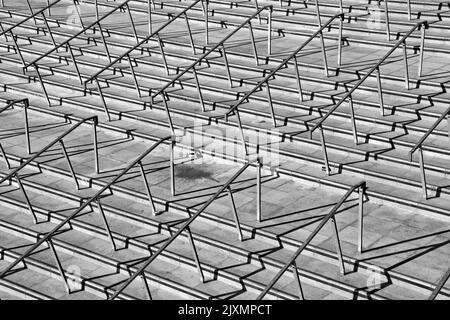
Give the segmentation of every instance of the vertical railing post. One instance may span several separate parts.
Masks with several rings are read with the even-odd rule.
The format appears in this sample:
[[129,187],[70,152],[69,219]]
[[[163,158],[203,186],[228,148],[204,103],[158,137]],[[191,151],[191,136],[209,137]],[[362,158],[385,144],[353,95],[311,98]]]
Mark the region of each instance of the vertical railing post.
[[419,78],[422,77],[423,66],[424,52],[425,36],[426,24],[422,24],[421,29],[422,27],[421,31],[420,50],[419,62],[418,69],[418,76]]
[[267,92],[267,96],[268,106],[269,106],[272,118],[272,122],[274,127],[276,127],[277,126],[276,121],[276,119],[274,111],[272,99],[270,89],[269,80],[267,80],[266,83]]
[[68,50],[71,56],[76,71],[81,84],[83,84],[83,81],[76,61],[75,56],[69,42],[68,41],[67,46]]
[[377,84],[378,90],[378,95],[380,108],[380,112],[383,117],[384,115],[384,107],[383,94],[381,80],[380,68],[378,66],[376,69]]
[[14,45],[21,60],[23,66],[27,65],[26,64],[21,51],[20,50],[19,46],[17,42],[17,38],[13,33],[10,29],[10,31],[11,37],[14,43]]
[[176,142],[175,136],[172,136],[171,142],[170,145],[170,172],[171,192],[172,196],[175,196],[176,193],[175,188],[175,157],[174,150]]
[[239,240],[242,241],[243,241],[243,237],[240,224],[238,215],[234,199],[231,188],[229,185],[227,188],[228,196],[229,194],[230,203],[233,215],[233,217],[235,221],[236,228],[238,233]]
[[56,47],[57,45],[53,36],[53,34],[50,27],[48,23],[48,21],[44,13],[45,12],[41,12],[42,18],[43,16],[44,24],[46,25],[46,29],[48,30],[50,37],[54,46]]
[[405,73],[405,88],[409,90],[409,77],[408,62],[407,53],[406,40],[404,40],[403,43],[403,53]]
[[427,188],[426,177],[425,172],[425,168],[423,156],[423,150],[421,145],[418,149],[419,155],[419,161],[421,178],[422,186],[422,190],[424,199],[428,199]]
[[363,252],[363,223],[364,207],[363,209],[364,203],[364,197],[366,186],[365,182],[364,184],[363,184],[359,187],[358,200],[359,201],[358,208],[358,231],[359,229],[358,238],[358,252],[361,253]]
[[267,54],[271,56],[272,46],[272,9],[273,11],[272,7],[270,7],[268,13],[267,24],[268,24],[267,28],[268,34]]
[[38,223],[36,214],[35,213],[31,203],[23,185],[20,179],[20,177],[18,173],[15,173],[15,177],[19,187],[25,199],[25,201],[29,210],[30,213],[33,217],[34,223],[36,224]]
[[388,4],[388,0],[384,0],[385,8],[385,16],[386,30],[387,40],[389,43],[390,39],[390,30],[389,13]]
[[[138,93],[138,97],[141,98],[141,93],[139,85],[136,74],[134,68],[133,63],[129,54],[127,54],[127,60],[128,60],[131,71],[133,78],[133,79],[137,93]],[[137,66],[137,61],[136,64]]]
[[145,188],[147,193],[148,199],[152,208],[152,213],[155,217],[156,213],[156,210],[155,203],[154,203],[150,188],[145,172],[144,167],[141,161],[138,162],[141,174],[144,184]]
[[104,45],[105,51],[105,52],[110,63],[112,62],[112,58],[111,58],[110,54],[106,41],[102,28],[99,21],[98,23],[97,21],[97,25],[99,29],[103,45]]
[[104,109],[105,112],[109,122],[110,121],[111,121],[110,113],[109,112],[103,92],[101,88],[100,82],[99,82],[98,78],[95,78],[96,82],[99,93],[99,95],[101,99]]
[[172,120],[170,113],[170,112],[167,101],[166,93],[164,92],[162,92],[162,96],[163,102],[165,108],[166,114],[168,118],[169,125],[172,135],[175,135],[175,132]]
[[226,67],[227,74],[230,86],[231,89],[233,86],[232,78],[230,69],[228,61],[226,54],[225,46],[226,45],[222,44],[222,53],[225,67]]
[[297,266],[296,262],[294,261],[292,264],[293,271],[293,275],[297,284],[298,295],[300,300],[304,300],[304,295],[300,279],[300,277]]
[[25,133],[27,152],[29,154],[31,154],[31,147],[30,134],[29,125],[28,114],[29,100],[27,99],[25,99],[23,103],[24,103],[24,121]]
[[169,75],[169,69],[166,58],[165,53],[163,48],[163,44],[160,36],[158,32],[156,35],[158,43],[159,48],[160,50],[161,56],[163,60],[164,65],[167,75]]
[[250,36],[253,50],[254,51],[254,55],[257,67],[259,65],[257,49],[252,26],[251,21],[248,22]]
[[35,69],[39,80],[45,96],[48,103],[49,107],[51,107],[51,103],[46,89],[41,75],[38,67],[37,64],[35,64],[33,65]]
[[262,208],[261,204],[262,200],[261,198],[262,192],[261,180],[262,166],[261,159],[258,157],[256,161],[256,205],[257,221],[260,222],[262,221]]
[[408,20],[411,20],[412,16],[411,18],[411,5],[410,0],[407,0],[407,6],[408,16]]
[[321,143],[323,153],[324,161],[324,168],[327,175],[330,175],[331,171],[330,170],[327,152],[325,139],[323,130],[322,126],[319,126],[319,130]]
[[[338,49],[337,56],[337,66],[339,66],[341,65],[342,57],[342,39],[343,25],[344,15],[341,15],[339,19],[339,25],[338,42],[338,46],[337,51]],[[341,7],[341,14],[342,12],[342,6]],[[341,0],[341,5],[342,5],[342,1]]]
[[61,277],[64,282],[68,294],[72,293],[71,292],[70,287],[66,276],[60,260],[57,254],[56,250],[52,241],[50,237],[47,241],[47,243],[52,252],[55,262],[60,273]]
[[[320,37],[321,47],[323,57],[324,69],[326,78],[327,77],[329,77],[328,66],[325,46],[324,39],[323,31],[321,29],[320,31],[319,36]],[[317,21],[319,29],[322,27],[320,10],[318,0],[316,0],[316,9]]]
[[199,101],[202,108],[203,113],[204,112],[206,111],[204,103],[203,96],[201,90],[200,84],[197,73],[195,66],[193,66],[192,69],[193,74],[199,98]]
[[189,19],[187,15],[187,13],[184,14],[187,29],[188,31],[189,39],[194,56],[195,54],[196,56],[196,51],[194,42],[192,32],[190,26]]
[[11,169],[11,166],[8,159],[6,154],[0,142],[0,152],[2,156],[4,159],[6,165],[8,169]]
[[95,0],[95,12],[96,20],[99,20],[99,16],[98,5],[97,1],[98,3],[98,0]]
[[205,281],[204,275],[203,272],[201,265],[195,245],[193,236],[191,232],[190,227],[187,227],[186,230],[193,253],[195,262],[197,266],[198,271],[200,275],[200,279],[203,284]]
[[93,140],[94,160],[94,166],[95,174],[99,174],[100,172],[99,164],[98,147],[98,140],[97,131],[98,121],[98,117],[95,117],[93,121]]
[[150,287],[149,288],[148,282],[144,273],[141,273],[140,276],[143,281],[144,287],[146,291],[148,299],[150,300],[154,300],[152,298]]
[[304,101],[303,96],[301,82],[300,74],[299,74],[297,57],[295,55],[294,57],[294,65],[296,76],[296,77],[298,88],[300,102],[302,102]]
[[98,209],[104,223],[107,234],[111,242],[112,247],[114,251],[117,251],[117,248],[112,233],[110,229],[109,224],[106,218],[102,205],[99,198],[96,199]]
[[80,189],[78,181],[76,177],[76,175],[71,162],[68,154],[63,141],[62,139],[58,141],[61,147],[63,154],[66,159],[70,171],[73,179],[76,185],[77,190],[79,190]]
[[358,145],[358,138],[357,133],[356,122],[354,112],[353,100],[351,94],[349,97],[350,119],[351,122],[354,140],[355,145]]
[[330,219],[330,223],[331,222],[335,240],[336,249],[339,263],[340,269],[342,274],[345,275],[345,268],[343,259],[342,250],[339,237],[338,229],[336,221],[334,214]]
[[127,2],[126,7],[129,16],[129,20],[130,20],[134,36],[137,44],[139,43],[139,40],[136,29],[132,15],[131,11],[128,4]]
[[202,7],[204,16],[205,28],[205,44],[208,45],[209,45],[209,31],[208,10],[209,0],[202,0]]

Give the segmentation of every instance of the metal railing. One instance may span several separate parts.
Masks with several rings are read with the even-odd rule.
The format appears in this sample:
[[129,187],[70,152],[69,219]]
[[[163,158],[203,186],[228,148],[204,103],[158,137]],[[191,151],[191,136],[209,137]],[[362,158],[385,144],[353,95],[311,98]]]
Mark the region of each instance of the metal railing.
[[346,101],[348,100],[350,111],[350,118],[352,127],[354,142],[357,146],[358,142],[358,136],[355,119],[352,95],[357,88],[374,72],[376,72],[380,112],[383,117],[384,115],[384,106],[381,79],[380,67],[385,61],[398,47],[403,46],[403,55],[405,78],[405,85],[406,89],[409,89],[409,77],[408,62],[406,44],[406,39],[417,29],[421,29],[421,35],[420,54],[418,68],[418,77],[422,77],[423,59],[424,49],[425,31],[428,27],[428,21],[420,21],[404,35],[384,56],[380,59],[378,63],[371,67],[367,73],[341,98],[339,102],[332,107],[309,131],[310,140],[312,139],[312,135],[315,130],[319,129],[326,173],[330,175],[330,170],[326,148],[325,139],[322,126],[325,120],[332,115],[334,111]]
[[[122,3],[98,19],[94,22],[85,27],[82,27],[80,31],[73,35],[68,39],[58,45],[53,41],[54,47],[31,62],[29,63],[24,63],[23,68],[25,72],[31,65],[35,69],[40,83],[43,89],[43,91],[49,105],[51,107],[51,102],[46,89],[43,81],[42,76],[39,70],[38,62],[52,53],[56,51],[60,48],[65,48],[65,50],[69,52],[77,74],[80,82],[82,85],[83,81],[76,60],[73,50],[72,46],[70,44],[71,41],[75,39],[81,35],[86,33],[87,30],[92,29],[95,34],[97,26],[100,36],[107,58],[111,63],[111,56],[105,39],[105,35],[102,27],[100,22],[107,18],[117,11],[125,8],[128,13],[129,17],[132,27],[134,36],[137,42],[139,41],[137,35],[135,26],[128,3],[133,0],[127,0]],[[95,4],[97,8],[97,3],[95,3]],[[90,38],[88,37],[88,43]]]
[[[154,37],[156,37],[161,55],[167,74],[169,74],[169,69],[163,47],[163,43],[159,34],[164,29],[180,17],[184,16],[187,27],[187,30],[189,34],[190,43],[194,54],[196,54],[195,50],[195,46],[187,14],[189,10],[199,3],[202,4],[205,20],[205,27],[206,43],[208,43],[208,35],[209,31],[208,26],[208,1],[204,0],[197,0],[160,27],[135,45],[113,61],[110,61],[110,63],[88,79],[83,82],[85,89],[88,83],[91,83],[95,80],[104,109],[108,120],[111,120],[105,97],[102,90],[98,76],[125,58],[128,60],[131,71],[137,92],[139,97],[141,97],[141,93],[137,78],[134,69],[133,63],[129,53],[137,49],[142,45],[146,43]],[[137,65],[136,58],[133,62]],[[113,70],[115,73],[115,68]]]
[[320,223],[301,245],[300,247],[284,266],[263,290],[257,298],[257,300],[261,300],[269,291],[289,268],[293,267],[294,276],[297,286],[299,297],[300,299],[304,299],[304,295],[299,276],[296,260],[304,250],[330,219],[336,243],[336,247],[341,273],[345,275],[345,269],[339,237],[339,234],[335,218],[335,216],[338,210],[350,195],[357,189],[359,194],[358,197],[359,204],[358,217],[358,251],[361,253],[363,249],[363,197],[365,193],[366,186],[366,182],[362,181],[352,186],[340,200],[332,209],[321,221]]
[[[344,19],[344,12],[333,16],[313,34],[299,47],[291,54],[286,58],[256,85],[228,110],[224,116],[226,121],[227,121],[231,113],[235,113],[238,118],[238,122],[240,125],[240,121],[238,111],[238,107],[246,101],[252,94],[261,89],[264,84],[267,92],[267,98],[268,104],[271,114],[273,124],[276,128],[276,119],[272,101],[272,98],[270,90],[269,80],[274,77],[277,72],[284,67],[287,67],[289,62],[293,60],[299,96],[299,100],[303,102],[303,94],[300,74],[298,68],[298,63],[297,54],[309,44],[314,39],[319,35],[322,37],[322,33],[325,28],[329,27],[336,18],[340,18],[339,23],[337,65],[341,64],[343,21]],[[321,43],[322,51],[323,65],[326,76],[329,76],[326,52],[323,40],[323,37]],[[241,138],[246,153],[248,156],[248,152],[242,126],[240,126]]]
[[[157,147],[163,142],[172,138],[172,136],[168,136],[159,140],[137,158],[94,195],[86,201],[84,201],[80,207],[68,216],[49,232],[39,238],[39,240],[24,253],[7,267],[0,273],[0,279],[8,275],[9,271],[10,271],[21,262],[25,263],[25,259],[30,255],[45,242],[46,242],[50,249],[51,249],[61,276],[65,284],[67,292],[71,293],[67,277],[61,264],[52,242],[52,237],[56,235],[61,228],[68,223],[89,206],[92,208],[92,203],[95,202],[104,224],[107,235],[112,245],[112,249],[116,251],[117,247],[102,206],[100,200],[103,193],[108,190],[116,183],[130,170],[135,166],[138,165],[140,170],[154,216],[157,214],[153,199],[142,162],[143,158],[147,156]],[[33,160],[36,156],[24,163],[19,169]],[[15,173],[13,173],[1,180],[0,184],[11,176]],[[171,155],[171,170],[173,173],[173,158]],[[89,118],[82,121],[87,121]],[[80,122],[77,126],[81,124]],[[73,127],[70,131],[74,129]],[[42,153],[41,151],[38,155]],[[195,247],[193,247],[195,252]]]
[[[8,33],[10,34],[14,44],[14,47],[18,54],[24,67],[26,63],[20,50],[20,48],[17,42],[17,38],[14,34],[12,30],[19,26],[31,19],[35,19],[34,20],[36,24],[36,16],[41,15],[44,21],[47,30],[49,34],[53,44],[56,45],[53,35],[46,16],[44,11],[48,10],[48,13],[51,7],[62,1],[63,0],[57,0],[43,8],[33,13],[32,8],[28,0],[27,2],[31,15],[19,22],[10,27],[5,30],[0,20],[0,28],[1,30],[0,35],[5,37],[6,42],[9,42],[7,35]],[[75,0],[74,1],[75,6]]]
[[[422,146],[425,141],[441,122],[446,118],[449,126],[450,126],[450,115],[449,117],[450,110],[450,106],[435,122],[421,138],[408,153],[409,161],[412,162],[412,157],[414,152],[417,151],[419,152],[419,161],[421,178],[423,197],[428,200],[427,185],[425,171],[425,167],[423,155],[423,148]],[[448,132],[448,136],[450,140],[450,132]]]
[[[160,89],[155,94],[151,95],[151,105],[156,97],[161,94],[166,113],[171,131],[174,135],[175,132],[167,102],[166,94],[165,90],[170,87],[175,85],[176,82],[180,82],[180,78],[189,71],[192,70],[199,98],[199,101],[203,111],[206,111],[204,102],[196,69],[195,66],[201,64],[202,60],[207,60],[206,57],[220,47],[220,52],[223,57],[230,85],[232,87],[232,79],[226,55],[225,42],[237,32],[247,25],[248,25],[255,61],[257,66],[259,59],[254,35],[251,23],[251,20],[260,15],[263,10],[269,10],[268,19],[268,34],[267,43],[268,53],[271,49],[271,18],[272,6],[268,5],[260,8],[232,31],[224,38],[214,45],[189,66],[179,73]],[[129,50],[89,79],[85,81],[85,87],[89,82],[96,81],[99,92],[106,114],[109,118],[108,108],[97,76],[125,57],[127,57],[130,67],[138,97],[141,97],[141,90],[130,58],[129,53],[137,48],[155,34],[158,35],[159,29],[149,37],[145,39],[139,44]],[[162,49],[162,44],[160,48],[167,74],[169,74],[169,70]],[[188,31],[190,35],[192,49],[195,55],[195,48],[189,26]],[[192,5],[175,17],[178,17],[199,1]]]
[[[200,261],[195,249],[194,241],[189,227],[192,222],[204,212],[206,208],[224,192],[227,192],[230,198],[230,202],[239,238],[242,242],[243,238],[238,216],[232,192],[231,185],[247,168],[251,166],[251,162],[247,162],[223,185],[219,189],[216,193],[197,210],[197,212],[184,222],[177,231],[168,239],[164,243],[156,252],[152,254],[134,274],[124,282],[118,290],[111,296],[111,300],[115,299],[122,291],[126,289],[131,282],[139,276],[145,279],[144,273],[146,268],[182,233],[186,231],[194,252],[194,257],[200,277],[202,282],[204,282],[204,276]],[[256,199],[257,205],[257,220],[261,221],[261,171],[262,165],[259,158],[256,159],[257,169],[256,179],[257,195]]]
[[70,172],[78,190],[79,188],[79,184],[68,153],[67,152],[63,139],[65,137],[72,132],[81,125],[89,121],[93,121],[94,158],[95,170],[96,173],[99,173],[98,150],[97,132],[98,116],[94,116],[83,119],[79,122],[70,128],[62,134],[53,140],[38,152],[24,162],[18,167],[14,169],[8,174],[4,177],[0,179],[0,186],[4,181],[15,179],[24,197],[30,212],[34,219],[34,223],[38,223],[33,207],[21,182],[19,172],[25,167],[52,147],[57,143],[59,143],[63,154],[68,164]]
[[[29,101],[26,97],[25,99],[21,99],[10,101],[8,101],[7,105],[4,107],[0,109],[0,113],[4,112],[10,108],[14,108],[15,105],[22,105],[23,103],[24,117],[24,123],[25,135],[27,151],[28,154],[31,154],[30,136],[28,115]],[[8,167],[9,170],[10,166],[3,149],[0,144],[0,148]]]
[[450,277],[450,267],[439,281],[432,293],[428,299],[429,300],[435,300],[438,295]]

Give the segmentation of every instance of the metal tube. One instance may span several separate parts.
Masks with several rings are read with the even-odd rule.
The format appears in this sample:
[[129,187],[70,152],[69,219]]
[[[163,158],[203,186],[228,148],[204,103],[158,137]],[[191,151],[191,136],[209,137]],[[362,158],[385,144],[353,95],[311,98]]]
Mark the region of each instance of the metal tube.
[[25,201],[28,207],[30,213],[33,217],[35,225],[36,224],[38,223],[37,218],[31,203],[28,196],[20,179],[20,177],[18,173],[16,173],[15,176],[16,180],[21,191],[25,199]]
[[229,195],[230,203],[232,209],[233,217],[235,221],[236,228],[238,233],[239,240],[242,241],[243,241],[243,237],[241,229],[238,215],[234,200],[231,188],[232,187],[228,186],[227,191]]
[[64,157],[65,157],[67,162],[73,179],[76,185],[77,190],[79,190],[80,189],[78,181],[76,177],[76,175],[72,165],[68,154],[67,151],[63,142],[63,140],[61,140],[59,141]]
[[96,20],[99,20],[99,16],[98,5],[97,1],[98,3],[98,0],[95,0],[95,8]]
[[143,281],[145,290],[146,290],[147,295],[149,299],[149,300],[153,300],[152,298],[151,291],[146,278],[145,274],[141,273],[140,276]]
[[172,196],[175,196],[175,159],[174,150],[175,144],[176,142],[174,137],[173,136],[171,141],[170,160],[170,169],[171,187],[171,192]]
[[103,94],[99,80],[96,78],[97,87],[99,92],[100,97],[102,101],[104,109],[108,119],[108,121],[111,121],[111,119],[108,108],[107,107],[105,98]]
[[330,220],[334,234],[336,249],[339,262],[340,268],[342,274],[345,275],[345,268],[342,253],[342,249],[340,243],[337,225],[336,221],[334,216],[330,218]]
[[266,83],[267,93],[268,106],[269,106],[272,118],[273,126],[275,127],[277,126],[276,121],[276,119],[274,111],[273,104],[270,91],[269,81],[267,79]]
[[418,70],[418,76],[419,78],[422,77],[423,65],[424,52],[425,34],[425,29],[426,29],[425,25],[422,25],[421,35],[420,46],[420,52]]
[[29,125],[28,114],[29,100],[27,99],[25,99],[23,103],[24,103],[24,121],[25,133],[26,141],[27,153],[30,154],[31,154],[31,149],[30,134]]
[[222,52],[223,58],[227,73],[230,86],[231,89],[233,86],[232,78],[230,69],[228,61],[226,54],[226,52],[224,44],[222,46]]
[[299,298],[300,300],[304,300],[304,296],[299,274],[296,262],[294,261],[292,264],[294,278],[295,278],[297,285],[298,292]]
[[363,205],[364,207],[364,202],[365,184],[359,187],[358,200],[359,201],[358,208],[358,231],[359,229],[358,238],[358,252],[361,253],[363,252],[363,220],[364,210]]
[[40,82],[45,96],[48,103],[49,107],[51,107],[51,102],[44,84],[41,74],[40,74],[38,66],[35,63],[34,67],[36,71],[38,78]]
[[98,118],[95,118],[94,121],[93,128],[93,132],[94,158],[94,163],[95,173],[98,174],[100,173],[99,165],[98,146],[98,139],[97,132]]
[[109,61],[111,64],[112,60],[107,45],[102,28],[101,27],[100,22],[97,22],[97,24],[99,28],[100,33],[103,45],[104,45],[105,51]]
[[171,117],[166,97],[166,93],[164,91],[162,95],[163,102],[168,119],[169,125],[169,126],[171,130],[172,135],[175,135],[175,132]]
[[294,56],[294,66],[296,74],[296,79],[297,81],[299,94],[300,102],[303,102],[303,96],[301,82],[300,76],[298,68],[298,63],[297,58],[298,57]]
[[167,75],[169,75],[169,70],[167,62],[163,48],[163,44],[161,39],[159,35],[160,34],[156,34],[160,51],[163,61]]
[[56,47],[57,45],[55,41],[51,30],[46,17],[44,13],[42,11],[41,13],[43,17],[44,23],[45,24],[48,31],[50,35],[50,37],[54,46]]
[[257,67],[259,64],[258,57],[256,45],[253,32],[253,29],[250,21],[248,22],[250,35],[253,49],[254,53],[254,55]]
[[190,227],[186,227],[186,229],[185,229],[188,235],[189,241],[191,245],[195,261],[198,271],[200,275],[200,279],[203,284],[205,281],[204,275],[203,272],[199,259],[192,234],[190,230]]
[[355,119],[353,103],[353,100],[351,94],[349,97],[350,117],[351,116],[350,120],[351,120],[353,135],[355,144],[358,145],[358,141],[356,124]]
[[201,104],[202,110],[203,112],[207,112],[206,111],[203,98],[201,91],[201,89],[197,73],[195,66],[193,67],[192,68],[193,74],[196,85],[199,98],[200,106]]
[[267,26],[268,33],[268,37],[267,54],[270,55],[271,55],[272,33],[272,8],[270,8],[268,14],[268,28]]
[[116,251],[117,249],[113,236],[111,231],[102,206],[99,198],[96,199],[96,200],[99,212],[101,216],[105,226],[105,229],[111,242],[113,250]]
[[239,111],[238,109],[234,110],[236,111],[237,120],[239,129],[240,129],[241,138],[242,140],[245,153],[246,156],[249,155],[246,142],[244,133],[242,123],[240,117]]
[[209,43],[209,33],[208,8],[209,1],[207,0],[203,0],[202,2],[202,6],[204,14],[205,22],[205,44],[208,45]]
[[382,87],[381,80],[381,76],[379,66],[376,70],[377,83],[378,89],[378,95],[380,108],[380,112],[383,117],[384,115],[384,105]]
[[74,3],[74,7],[77,13],[81,26],[82,29],[86,29],[85,28],[84,24],[82,20],[81,14],[78,7],[75,2],[76,2],[80,3],[79,2],[74,0],[73,3]]
[[152,31],[152,19],[151,14],[152,16],[151,4],[151,0],[148,0],[148,6],[147,10],[148,20],[148,28],[149,34],[150,36],[153,32]]
[[133,18],[132,19],[132,14],[128,4],[127,2],[126,6],[129,17],[131,24],[134,36],[137,44],[139,43],[139,40],[136,30]]
[[145,172],[143,165],[141,161],[138,162],[141,174],[144,184],[145,188],[147,193],[148,199],[152,208],[152,214],[155,215],[156,215],[156,209],[151,192],[150,188]]
[[262,202],[261,193],[262,195],[261,188],[261,173],[262,165],[259,158],[258,158],[256,162],[257,166],[256,171],[256,205],[257,221],[260,222],[262,221],[262,211],[261,200]]
[[422,190],[424,199],[428,199],[427,188],[426,178],[425,171],[423,155],[423,151],[421,145],[418,149],[419,155],[420,172],[421,176],[422,186]]
[[389,43],[390,39],[390,30],[389,13],[388,4],[388,0],[384,0],[385,6],[385,10],[386,30],[387,40]]
[[67,43],[68,50],[71,56],[73,62],[79,79],[81,84],[83,84],[83,81],[77,64],[74,53],[73,54],[72,46],[71,48],[70,43]]
[[186,12],[184,15],[189,37],[189,39],[194,56],[195,54],[196,56],[196,51],[194,42],[192,33],[189,22],[189,19]]
[[324,161],[325,171],[327,175],[330,175],[330,170],[328,158],[326,147],[326,144],[323,129],[321,125],[319,128],[319,129],[321,144],[323,153]]
[[23,66],[27,65],[26,64],[24,59],[17,42],[17,38],[14,35],[12,31],[10,31],[14,44],[14,45],[21,60]]
[[404,59],[405,77],[405,88],[408,89],[409,89],[409,72],[408,67],[407,54],[406,41],[404,41],[403,44],[403,53]]
[[407,6],[408,16],[408,20],[411,20],[411,5],[410,0],[407,0]]
[[68,295],[69,294],[71,293],[70,287],[68,283],[68,281],[61,263],[57,254],[56,250],[52,241],[51,238],[47,240],[48,245],[52,252],[58,269],[63,280],[65,284]]
[[[338,36],[337,61],[337,66],[339,66],[341,65],[342,53],[342,38],[343,26],[343,22],[344,16],[341,16],[339,20],[339,31]],[[342,11],[342,6],[341,8]],[[342,5],[342,1],[341,4]]]
[[9,161],[5,152],[0,142],[0,152],[2,156],[3,157],[5,162],[8,169],[12,169],[11,168]]
[[139,85],[135,72],[132,61],[131,62],[131,58],[128,54],[127,56],[127,60],[128,60],[131,71],[133,78],[136,90],[138,94],[138,97],[141,98],[141,92],[139,86]]

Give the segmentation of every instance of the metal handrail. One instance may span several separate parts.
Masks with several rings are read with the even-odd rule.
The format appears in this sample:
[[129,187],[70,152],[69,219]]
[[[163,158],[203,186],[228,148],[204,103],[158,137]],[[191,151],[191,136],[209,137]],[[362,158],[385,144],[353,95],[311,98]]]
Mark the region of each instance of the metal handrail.
[[[108,17],[116,11],[120,9],[124,6],[128,4],[128,2],[133,1],[131,0],[126,0],[121,4],[116,7],[112,10],[107,13],[97,20],[89,25],[89,26],[82,28],[82,30],[72,36],[68,39],[57,46],[56,46],[33,61],[25,65],[24,68],[25,70],[29,67],[37,64],[37,62],[46,57],[56,50],[66,45],[72,40],[76,38],[80,35],[84,33],[88,30],[96,25],[97,25],[103,20]],[[102,32],[101,29],[100,27],[100,32]]]
[[[318,35],[327,27],[338,17],[344,18],[344,13],[339,13],[330,18],[329,20],[305,41],[302,45],[286,58],[275,68],[263,79],[248,92],[235,104],[226,112],[225,117],[229,116],[235,109],[245,101],[265,83],[272,77],[281,69],[294,57],[296,61],[296,55]],[[297,63],[295,63],[295,64],[297,68]],[[340,56],[340,53],[337,54]],[[340,58],[337,59],[340,61]],[[326,64],[324,67],[326,68]]]
[[[6,176],[5,177],[0,179],[0,184],[1,184],[6,181],[12,179],[13,176],[16,176],[17,173],[26,166],[40,156],[46,151],[60,141],[66,136],[77,128],[82,124],[88,121],[93,121],[94,123],[94,127],[97,125],[98,121],[98,116],[94,116],[83,119],[79,122],[70,128],[62,134],[53,140],[38,152],[36,154],[29,158],[18,167],[16,168]],[[96,164],[98,163],[97,160],[99,159],[96,159]],[[97,145],[94,146],[97,148]]]
[[[422,146],[424,142],[429,136],[443,120],[447,117],[448,122],[450,123],[450,119],[448,116],[450,112],[450,106],[435,122],[421,138],[408,153],[409,160],[411,163],[413,154],[417,149],[419,152],[419,164],[420,166],[421,180],[423,197],[428,200],[427,182],[426,183],[425,167],[423,155],[423,150]],[[449,133],[449,139],[450,137],[450,131]]]
[[[58,265],[61,275],[65,282],[67,290],[70,294],[70,288],[67,282],[67,279],[63,270],[60,266],[59,260],[52,244],[51,239],[64,225],[68,223],[93,202],[97,201],[98,208],[105,224],[105,228],[112,243],[114,250],[117,250],[115,244],[114,240],[99,200],[101,195],[128,172],[133,167],[137,164],[139,164],[143,172],[141,160],[145,157],[163,142],[172,138],[172,136],[168,136],[161,139],[154,144],[124,169],[113,179],[88,200],[83,203],[80,207],[68,216],[54,228],[43,236],[39,238],[39,240],[24,253],[7,267],[0,273],[0,279],[6,276],[9,271],[11,270],[45,242],[47,242],[49,246],[52,250]],[[30,159],[27,163],[31,161]],[[147,182],[146,185],[148,187]]]
[[31,150],[30,139],[29,129],[28,112],[29,102],[28,98],[23,98],[25,99],[21,99],[10,101],[8,102],[6,106],[0,109],[0,113],[1,113],[12,107],[17,104],[22,104],[23,102],[24,110],[24,124],[25,130],[26,142],[27,150],[28,154],[31,154]]
[[350,188],[346,193],[327,215],[322,219],[320,223],[301,245],[300,247],[284,266],[263,290],[257,298],[257,300],[261,300],[288,269],[292,266],[294,267],[294,273],[297,278],[296,281],[299,286],[299,292],[300,298],[303,298],[303,293],[298,275],[298,272],[295,260],[296,260],[313,239],[330,219],[333,224],[333,228],[337,242],[338,257],[340,262],[341,272],[345,275],[345,270],[342,255],[335,218],[334,217],[337,211],[352,193],[357,189],[359,189],[359,227],[358,248],[361,253],[362,251],[362,236],[363,226],[362,222],[363,214],[363,196],[366,186],[366,181],[361,181]]
[[[400,45],[404,44],[406,38],[410,36],[419,26],[424,25],[424,27],[428,27],[428,22],[426,21],[419,22],[404,35],[385,55],[380,59],[378,63],[373,66],[358,82],[334,107],[330,109],[330,110],[326,115],[322,117],[320,121],[313,126],[309,131],[311,136],[312,134],[343,102],[352,95],[352,94],[372,73],[378,69],[381,65]],[[419,63],[419,73],[421,76],[422,63]],[[404,81],[409,82],[409,78]]]
[[268,5],[261,7],[254,13],[250,16],[230,33],[216,44],[210,48],[207,52],[203,54],[195,61],[189,66],[179,73],[169,82],[155,93],[152,97],[153,99],[160,94],[165,90],[172,85],[187,72],[192,69],[204,59],[211,53],[218,48],[223,45],[225,41],[226,41],[247,24],[253,19],[260,14],[263,10],[270,9],[270,13],[274,5]]
[[350,116],[353,134],[354,142],[357,146],[358,142],[358,136],[354,111],[352,95],[357,88],[376,70],[379,101],[381,115],[384,116],[384,106],[382,89],[380,67],[391,54],[401,45],[403,45],[403,56],[405,72],[405,85],[406,89],[409,89],[409,74],[407,58],[406,40],[417,28],[421,27],[421,34],[420,55],[418,67],[418,77],[422,76],[423,59],[425,35],[425,31],[428,27],[428,22],[426,21],[419,22],[404,35],[372,68],[342,97],[339,102],[332,107],[309,131],[309,138],[312,139],[313,132],[319,128],[320,133],[320,137],[324,160],[325,170],[328,175],[331,173],[328,161],[325,138],[322,125],[327,118],[332,115],[332,113],[348,99],[350,110]]
[[118,62],[145,43],[160,32],[162,30],[193,7],[200,2],[202,2],[205,0],[196,0],[195,2],[190,5],[171,19],[165,23],[155,31],[145,38],[139,42],[120,56],[110,63],[88,79],[83,82],[86,87],[87,83],[91,82],[95,79],[102,73]]
[[[198,211],[185,221],[181,227],[168,239],[164,243],[156,252],[152,254],[134,274],[128,278],[118,290],[111,296],[110,300],[115,299],[136,277],[141,276],[147,267],[171,244],[182,232],[187,231],[190,236],[191,245],[193,243],[193,239],[189,227],[192,222],[203,213],[206,208],[221,194],[225,191],[228,191],[232,203],[235,221],[240,235],[240,239],[242,240],[242,233],[240,229],[239,222],[231,191],[231,185],[251,164],[250,162],[246,162],[225,184],[221,186],[217,192],[197,210]],[[258,188],[260,188],[260,174],[261,166],[260,159],[257,158],[258,173],[257,174]],[[196,254],[195,255],[196,264],[201,276],[201,279],[204,283],[204,279],[200,263]]]
[[443,287],[450,277],[450,267],[447,271],[439,281],[432,293],[428,299],[429,300],[435,300],[437,296],[442,289]]
[[47,10],[54,5],[62,1],[63,0],[57,0],[43,8],[29,16],[23,20],[19,22],[7,29],[1,32],[0,33],[0,37],[8,32],[11,32],[11,30],[21,25],[31,19],[36,17],[39,14],[43,13],[43,11]]

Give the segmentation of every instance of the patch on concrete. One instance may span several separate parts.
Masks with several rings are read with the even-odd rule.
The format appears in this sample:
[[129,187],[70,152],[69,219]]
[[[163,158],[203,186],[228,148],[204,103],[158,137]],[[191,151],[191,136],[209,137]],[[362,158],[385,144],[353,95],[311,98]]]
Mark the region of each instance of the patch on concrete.
[[212,171],[206,170],[205,169],[202,165],[195,165],[197,166],[189,165],[178,165],[176,168],[176,175],[177,177],[191,180],[200,179],[209,179],[214,180],[212,177],[213,173]]

